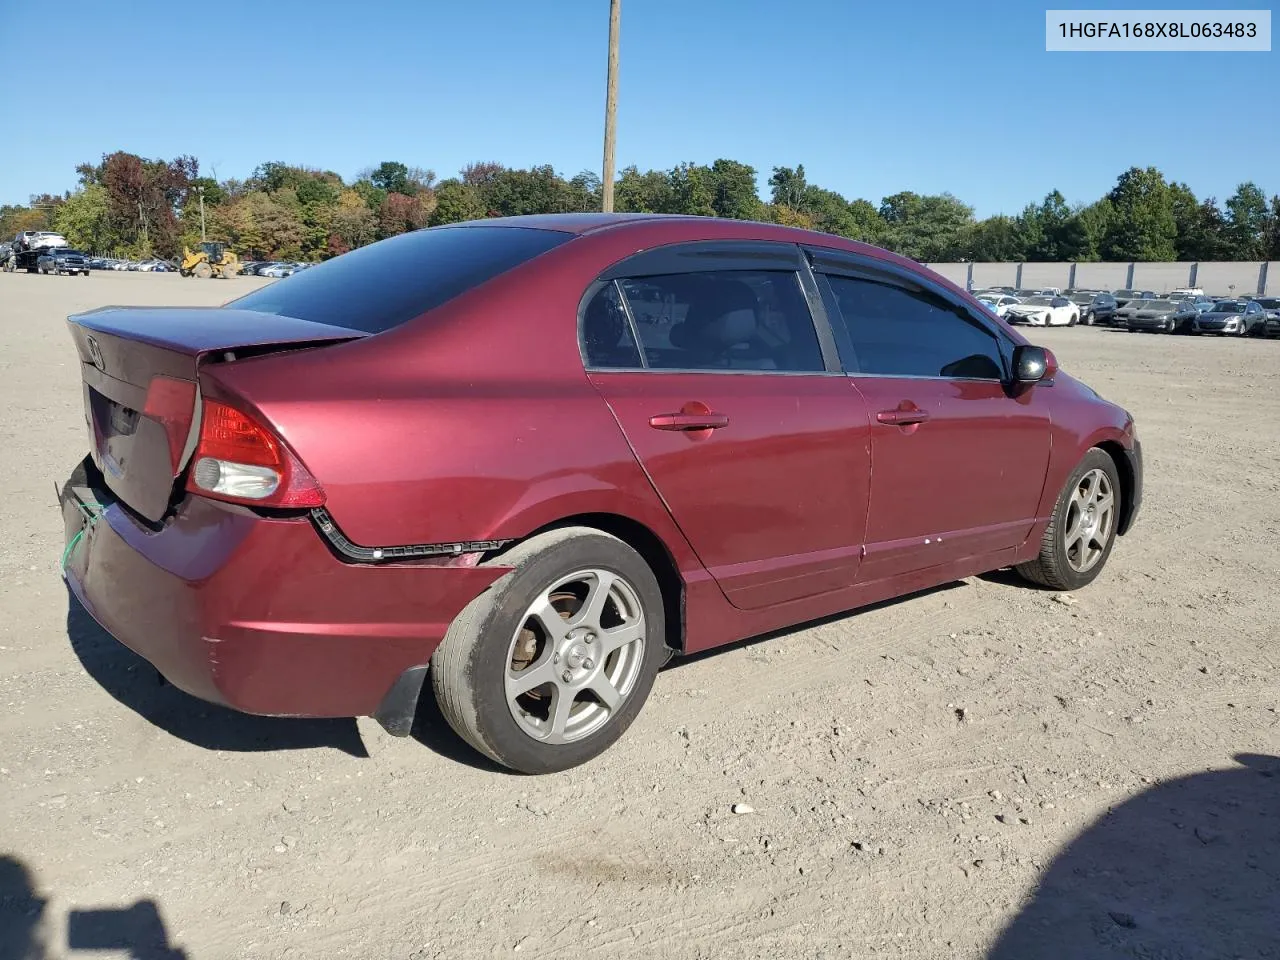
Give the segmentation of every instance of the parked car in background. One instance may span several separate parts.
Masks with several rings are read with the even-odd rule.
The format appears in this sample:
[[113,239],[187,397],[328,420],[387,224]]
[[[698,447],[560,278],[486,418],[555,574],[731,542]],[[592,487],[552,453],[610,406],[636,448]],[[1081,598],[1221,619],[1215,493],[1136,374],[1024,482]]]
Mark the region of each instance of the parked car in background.
[[981,302],[990,307],[993,313],[1000,317],[1005,317],[1009,307],[1020,302],[1016,297],[1006,294],[984,294],[976,298]]
[[1076,291],[1069,291],[1062,294],[1079,308],[1079,323],[1083,325],[1092,325],[1096,322],[1094,314],[1094,305],[1098,291],[1090,291],[1080,290]]
[[1111,293],[1103,291],[1095,294],[1090,305],[1091,322],[1096,325],[1111,325],[1115,323],[1115,315],[1117,308],[1117,301]]
[[1193,329],[1194,321],[1199,314],[1189,302],[1183,300],[1163,299],[1131,301],[1125,309],[1125,321],[1129,332],[1161,332],[1166,333],[1189,332]]
[[56,247],[37,257],[37,269],[41,274],[71,275],[82,274],[87,277],[90,271],[87,257],[82,252],[69,247]]
[[256,275],[256,269],[261,263],[261,261],[242,261],[240,269],[240,275]]
[[258,272],[260,276],[272,278],[281,278],[289,276],[293,274],[295,270],[293,264],[283,263],[276,263],[264,268]]
[[1080,308],[1067,298],[1054,296],[1032,296],[1023,299],[1007,308],[1004,319],[1013,324],[1026,324],[1036,326],[1073,326],[1079,321]]
[[1157,299],[1158,295],[1152,291],[1148,290],[1138,290],[1125,288],[1112,291],[1118,307],[1122,308],[1127,305],[1130,301],[1136,300]]
[[1203,295],[1199,295],[1183,292],[1172,292],[1161,297],[1161,299],[1167,299],[1181,301],[1190,303],[1202,312],[1214,303],[1213,299]]
[[1265,336],[1268,330],[1267,315],[1260,303],[1252,300],[1232,298],[1217,300],[1208,311],[1198,315],[1194,328],[1196,332],[1243,336]]
[[1258,303],[1263,309],[1266,319],[1266,325],[1267,335],[1280,335],[1280,297],[1252,297],[1253,302]]
[[67,319],[84,387],[89,452],[62,492],[67,587],[99,622],[188,693],[253,714],[378,718],[391,732],[408,735],[420,694],[434,693],[446,722],[479,753],[525,774],[567,770],[608,750],[638,715],[667,660],[1007,566],[1050,590],[1080,590],[1099,575],[1142,503],[1142,453],[1132,416],[1058,368],[1056,359],[909,259],[829,235],[733,220],[582,214],[495,219],[412,231],[342,255],[216,308],[97,309]]
[[1185,297],[1196,298],[1205,296],[1204,290],[1198,287],[1180,287],[1170,291],[1169,298],[1180,297]]

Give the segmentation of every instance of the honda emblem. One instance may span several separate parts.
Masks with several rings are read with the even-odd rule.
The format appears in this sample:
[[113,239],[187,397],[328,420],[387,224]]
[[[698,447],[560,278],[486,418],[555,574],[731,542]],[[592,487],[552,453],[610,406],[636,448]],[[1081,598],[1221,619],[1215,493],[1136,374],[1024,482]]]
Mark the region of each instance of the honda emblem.
[[88,336],[86,341],[90,358],[95,367],[101,371],[105,371],[105,362],[98,341],[92,336]]

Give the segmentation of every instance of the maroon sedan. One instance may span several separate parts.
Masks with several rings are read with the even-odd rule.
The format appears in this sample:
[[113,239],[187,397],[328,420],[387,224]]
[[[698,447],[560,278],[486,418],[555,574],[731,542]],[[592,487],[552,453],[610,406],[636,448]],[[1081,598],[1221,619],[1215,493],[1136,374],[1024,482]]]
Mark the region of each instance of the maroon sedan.
[[347,254],[214,309],[103,309],[68,318],[81,366],[91,451],[64,488],[67,585],[103,626],[190,694],[258,715],[377,717],[391,733],[407,734],[427,676],[447,720],[475,749],[516,770],[539,773],[571,767],[605,750],[633,721],[667,659],[1006,566],[1051,589],[1077,589],[1096,578],[1141,504],[1142,457],[1131,415],[1056,368],[1056,361],[946,280],[895,254],[831,236],[769,225],[701,218],[580,214],[491,220],[416,231]]

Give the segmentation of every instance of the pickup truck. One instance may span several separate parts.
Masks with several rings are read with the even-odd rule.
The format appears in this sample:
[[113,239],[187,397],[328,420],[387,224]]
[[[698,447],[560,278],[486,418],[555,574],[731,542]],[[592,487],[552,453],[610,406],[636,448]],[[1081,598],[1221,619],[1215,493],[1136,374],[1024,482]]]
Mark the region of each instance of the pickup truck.
[[90,270],[87,257],[80,251],[67,247],[58,247],[41,254],[37,259],[37,270],[43,274],[81,274],[88,277]]

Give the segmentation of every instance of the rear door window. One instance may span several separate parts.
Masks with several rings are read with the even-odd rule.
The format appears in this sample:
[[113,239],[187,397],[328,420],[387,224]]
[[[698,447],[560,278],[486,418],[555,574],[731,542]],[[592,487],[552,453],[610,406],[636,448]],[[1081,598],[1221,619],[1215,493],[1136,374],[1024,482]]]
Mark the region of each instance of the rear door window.
[[574,238],[566,232],[518,227],[469,226],[435,228],[410,232],[353,251],[294,274],[225,305],[230,308],[257,311],[354,329],[374,334],[396,327],[511,269]]
[[[753,371],[785,373],[825,372],[825,367],[814,323],[797,274],[793,271],[769,270],[724,270],[624,278],[597,294],[583,315],[584,357],[592,367],[640,366],[656,370]],[[617,296],[631,331],[615,335],[616,324],[605,304]],[[615,351],[616,362],[603,352],[606,348]]]

